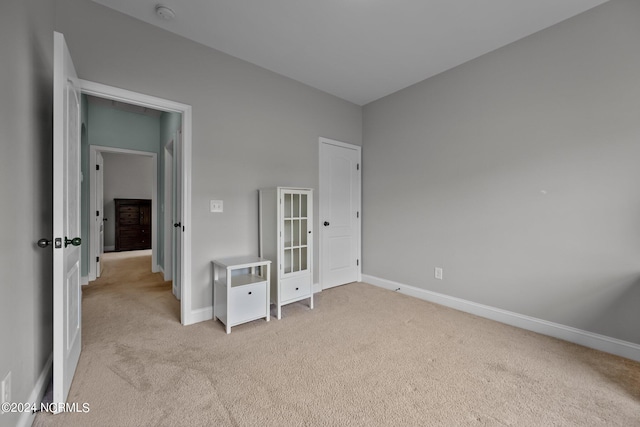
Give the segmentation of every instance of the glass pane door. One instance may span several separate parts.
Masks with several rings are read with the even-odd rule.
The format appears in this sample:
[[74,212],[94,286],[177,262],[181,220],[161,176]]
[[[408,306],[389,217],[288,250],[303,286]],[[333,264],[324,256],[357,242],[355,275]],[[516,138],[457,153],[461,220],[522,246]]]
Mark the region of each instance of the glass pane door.
[[308,194],[301,192],[285,192],[282,199],[283,227],[283,250],[284,274],[293,273],[308,270],[308,233],[309,233],[307,217],[308,204]]

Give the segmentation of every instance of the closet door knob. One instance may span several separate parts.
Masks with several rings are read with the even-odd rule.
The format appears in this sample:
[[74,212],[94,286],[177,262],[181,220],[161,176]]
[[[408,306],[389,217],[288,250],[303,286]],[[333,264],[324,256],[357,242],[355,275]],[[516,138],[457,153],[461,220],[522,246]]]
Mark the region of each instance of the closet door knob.
[[327,221],[324,221],[323,225],[325,226],[329,226],[331,224]]

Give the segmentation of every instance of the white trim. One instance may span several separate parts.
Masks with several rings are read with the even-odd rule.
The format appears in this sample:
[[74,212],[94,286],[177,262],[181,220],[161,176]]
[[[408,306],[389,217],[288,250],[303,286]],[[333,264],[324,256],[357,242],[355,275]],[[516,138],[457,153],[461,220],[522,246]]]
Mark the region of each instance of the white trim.
[[111,153],[144,156],[151,158],[153,163],[152,168],[152,174],[153,176],[151,193],[152,193],[152,222],[156,230],[151,232],[152,238],[152,272],[159,272],[158,254],[159,250],[157,237],[158,233],[157,223],[158,213],[158,154],[154,152],[127,149],[96,145],[89,145],[90,160],[89,171],[90,203],[89,214],[89,281],[96,280],[97,276],[95,259],[97,256],[95,242],[98,238],[92,219],[97,206],[96,193],[93,187],[93,178],[97,162],[97,153]]
[[[25,402],[36,405],[38,409],[43,397],[46,392],[52,376],[53,353],[51,353],[40,374],[28,398]],[[22,412],[17,423],[17,427],[28,427],[32,425],[36,414],[31,412]]]
[[363,282],[387,289],[395,291],[424,300],[513,326],[577,344],[637,361],[640,361],[640,345],[633,343],[548,321],[528,316],[454,297],[434,292],[365,274],[362,279]]
[[81,276],[81,285],[84,286],[88,285],[90,281],[89,278],[89,276]]
[[100,97],[152,108],[157,110],[180,113],[182,117],[182,137],[183,148],[182,165],[183,211],[182,218],[184,226],[182,253],[180,259],[182,267],[181,272],[182,277],[181,322],[184,325],[195,323],[199,317],[199,310],[192,310],[191,291],[191,276],[192,272],[191,259],[191,238],[192,234],[191,225],[191,194],[192,178],[191,174],[192,166],[192,106],[115,87],[79,79],[79,83],[83,93]]
[[213,306],[209,306],[207,307],[193,310],[191,313],[191,317],[192,323],[196,323],[213,319]]
[[322,288],[319,282],[317,282],[313,284],[313,293],[318,293],[322,292]]
[[320,150],[323,144],[332,145],[347,149],[356,150],[358,157],[358,162],[360,165],[360,186],[357,197],[358,199],[358,210],[360,214],[357,230],[357,256],[360,261],[357,270],[357,281],[362,281],[362,194],[362,147],[357,145],[343,142],[322,137],[319,137],[318,152],[319,167],[318,196],[318,219],[319,253],[318,260],[319,258],[318,273],[320,290],[322,288],[323,256],[322,258],[323,232],[324,228],[319,225],[322,220],[322,210],[323,192],[321,172],[322,173]]
[[[164,281],[173,281],[173,249],[172,245],[174,232],[173,221],[173,159],[172,147],[175,136],[171,141],[162,147],[164,154],[164,203],[162,209],[164,216],[164,228],[163,263],[165,267],[163,270]],[[172,284],[172,293],[175,288],[174,284]]]

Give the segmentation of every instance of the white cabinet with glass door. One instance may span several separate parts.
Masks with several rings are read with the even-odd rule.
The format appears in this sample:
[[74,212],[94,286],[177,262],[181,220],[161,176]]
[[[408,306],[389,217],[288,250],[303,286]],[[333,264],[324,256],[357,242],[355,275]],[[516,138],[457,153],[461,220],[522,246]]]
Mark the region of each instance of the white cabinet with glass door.
[[259,190],[260,257],[271,260],[273,264],[271,270],[271,303],[276,305],[277,311],[277,319],[281,319],[281,306],[309,298],[309,307],[313,310],[313,288],[312,284],[313,274],[312,264],[313,256],[313,221],[312,217],[313,209],[313,190],[306,188],[278,187]]

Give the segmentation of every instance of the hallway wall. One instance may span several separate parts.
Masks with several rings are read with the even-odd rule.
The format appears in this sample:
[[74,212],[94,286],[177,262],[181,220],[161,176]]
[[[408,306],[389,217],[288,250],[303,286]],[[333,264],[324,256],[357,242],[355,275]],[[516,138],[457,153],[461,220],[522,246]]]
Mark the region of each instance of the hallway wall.
[[[0,381],[10,372],[12,387],[12,402],[36,402],[39,381],[46,382],[52,350],[52,259],[53,247],[42,249],[35,244],[41,238],[53,239],[52,218],[53,201],[52,188],[53,155],[52,151],[53,57],[53,0],[2,0],[0,19],[0,145],[0,196],[3,202],[0,212],[0,287]],[[0,416],[0,426],[5,427],[30,424],[35,416],[28,413],[5,413]]]

